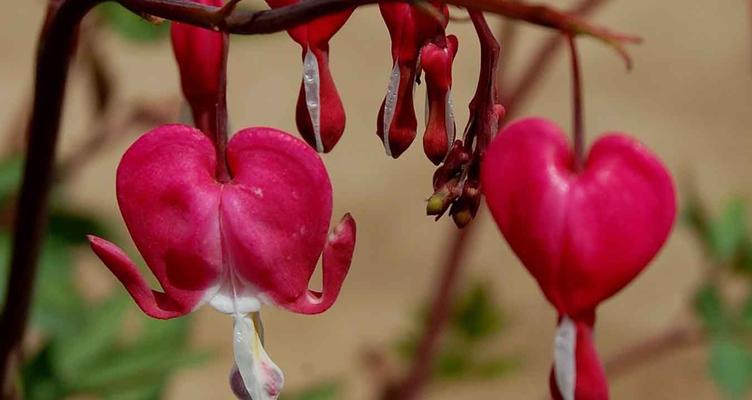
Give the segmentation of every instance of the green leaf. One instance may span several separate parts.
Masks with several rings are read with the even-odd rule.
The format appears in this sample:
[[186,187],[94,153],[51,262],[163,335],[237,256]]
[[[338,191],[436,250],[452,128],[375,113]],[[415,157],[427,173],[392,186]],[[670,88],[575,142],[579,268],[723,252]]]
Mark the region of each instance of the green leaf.
[[687,184],[688,189],[684,201],[685,206],[681,214],[682,221],[692,230],[708,249],[710,248],[709,238],[710,234],[710,220],[704,207],[703,207],[696,188],[691,184]]
[[33,301],[32,320],[33,324],[49,335],[60,336],[71,335],[80,328],[84,311],[86,307],[84,302],[76,290],[73,280],[73,261],[70,247],[51,237],[45,240],[40,262],[40,267],[35,294]]
[[49,343],[24,364],[22,371],[22,383],[24,398],[28,400],[56,400],[66,397],[66,391],[56,375],[52,363],[52,347]]
[[282,397],[283,400],[333,400],[337,398],[340,387],[339,383],[335,382],[329,382],[323,384],[317,385],[299,392],[296,394]]
[[459,334],[469,341],[477,341],[493,335],[501,331],[503,318],[500,310],[493,302],[487,285],[481,282],[472,287],[459,301],[453,313],[453,326]]
[[8,267],[10,260],[10,235],[5,232],[0,230],[0,305],[2,305],[4,301],[5,297],[6,283],[8,278],[7,276],[9,272]]
[[725,208],[722,214],[716,219],[711,222],[709,233],[709,241],[712,254],[716,262],[724,264],[731,262],[741,249],[747,238],[746,211],[744,203],[739,199],[733,199]]
[[741,399],[747,391],[752,377],[752,362],[749,355],[744,347],[739,343],[725,336],[718,337],[712,342],[710,350],[710,368],[711,376],[719,387],[727,394],[730,399]]
[[99,6],[99,11],[103,21],[113,30],[125,39],[137,42],[151,42],[165,38],[169,30],[169,25],[165,23],[156,25],[147,21],[116,3],[105,3]]
[[122,320],[129,301],[123,296],[113,296],[104,303],[88,312],[80,329],[76,334],[62,337],[58,340],[55,354],[55,365],[60,374],[68,380],[76,380],[79,371],[88,367],[93,368],[97,367],[97,361],[112,348],[117,346],[119,337],[122,330]]
[[103,400],[160,400],[164,391],[165,383],[160,381],[155,383],[148,382],[140,384],[133,385],[127,388],[120,390],[115,390],[103,393]]
[[488,360],[477,362],[473,367],[475,374],[482,378],[493,379],[501,377],[513,370],[518,365],[517,361],[508,358],[503,356],[501,356]]
[[103,223],[94,218],[78,212],[63,208],[58,208],[51,211],[48,227],[48,236],[53,239],[65,244],[73,246],[78,245],[89,245],[85,235],[91,234],[95,234],[99,236],[110,236],[108,231]]
[[695,295],[694,302],[694,308],[700,319],[711,334],[715,334],[726,331],[728,327],[728,320],[723,303],[717,288],[710,285],[706,285],[699,289]]
[[434,369],[434,373],[436,377],[444,379],[456,379],[464,376],[468,374],[471,364],[470,360],[467,353],[461,349],[444,349],[437,358]]
[[16,193],[19,187],[23,169],[23,159],[19,156],[12,156],[0,161],[0,205],[5,205],[8,200]]
[[123,390],[137,384],[157,381],[165,378],[167,374],[179,368],[196,364],[205,360],[205,355],[185,350],[181,351],[168,353],[148,347],[134,346],[128,349],[112,351],[107,356],[102,358],[96,367],[91,367],[79,372],[78,379],[73,383],[78,391],[88,392],[93,391],[98,393],[116,390]]

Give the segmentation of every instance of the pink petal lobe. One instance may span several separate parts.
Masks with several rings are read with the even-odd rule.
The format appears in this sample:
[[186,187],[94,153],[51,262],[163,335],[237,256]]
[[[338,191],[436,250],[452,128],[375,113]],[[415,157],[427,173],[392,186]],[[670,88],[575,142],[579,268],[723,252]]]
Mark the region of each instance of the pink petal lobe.
[[206,301],[217,285],[222,265],[218,218],[220,187],[213,178],[215,163],[213,145],[198,129],[180,125],[166,125],[150,131],[137,140],[128,150],[123,157],[117,171],[117,196],[122,216],[137,248],[169,298],[173,299],[187,312]]
[[152,290],[141,274],[138,268],[128,257],[124,252],[115,245],[103,239],[89,235],[88,239],[94,252],[123,285],[144,313],[154,318],[161,319],[168,319],[181,316],[190,312],[195,304],[189,298],[187,302],[182,302],[185,298],[172,299],[164,293]]
[[306,295],[300,297],[293,303],[280,305],[292,311],[305,314],[317,314],[325,311],[331,307],[338,296],[345,278],[350,268],[356,240],[356,223],[350,214],[346,214],[328,237],[324,248],[322,265],[323,271],[323,285],[321,293],[308,290]]
[[277,304],[287,304],[295,301],[306,293],[308,283],[325,242],[332,210],[332,194],[330,181],[318,154],[303,142],[281,131],[270,128],[252,128],[238,132],[228,144],[228,162],[234,177],[232,182],[225,187],[222,196],[222,233],[229,263],[244,283],[253,285]]

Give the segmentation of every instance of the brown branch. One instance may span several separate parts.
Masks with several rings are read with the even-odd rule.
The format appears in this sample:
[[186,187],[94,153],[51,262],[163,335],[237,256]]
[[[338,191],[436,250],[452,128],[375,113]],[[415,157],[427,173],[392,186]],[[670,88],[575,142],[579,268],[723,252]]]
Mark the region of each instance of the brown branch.
[[437,284],[434,297],[425,329],[418,345],[415,358],[406,377],[401,381],[386,387],[381,397],[385,400],[407,400],[416,398],[423,389],[430,376],[442,333],[449,319],[453,299],[459,279],[459,274],[463,264],[463,259],[469,243],[468,239],[477,224],[477,217],[475,223],[471,223],[463,229],[456,232],[443,266],[441,275]]
[[692,325],[674,325],[664,332],[631,346],[609,358],[604,363],[604,368],[607,374],[610,378],[616,378],[634,370],[643,365],[654,362],[658,359],[669,355],[677,351],[703,343],[705,339],[705,335],[699,327]]
[[[528,99],[536,85],[540,82],[542,77],[550,67],[557,50],[565,43],[565,38],[558,34],[554,34],[535,51],[532,58],[523,69],[524,75],[512,89],[508,91],[502,91],[502,102],[505,106],[507,111],[508,120],[514,117],[519,109]],[[605,4],[608,0],[582,0],[579,4],[572,9],[571,14],[576,15],[582,18],[594,12],[600,7]]]

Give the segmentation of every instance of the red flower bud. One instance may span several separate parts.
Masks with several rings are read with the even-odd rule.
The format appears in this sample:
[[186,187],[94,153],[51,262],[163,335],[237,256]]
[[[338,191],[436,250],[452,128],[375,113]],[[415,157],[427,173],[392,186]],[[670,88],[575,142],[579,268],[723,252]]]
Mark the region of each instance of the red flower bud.
[[[224,33],[214,31],[177,22],[172,22],[171,29],[171,35],[173,51],[178,64],[181,80],[182,91],[191,108],[195,125],[208,134],[215,135],[216,106],[224,95],[226,65],[226,49],[228,38]],[[222,0],[193,0],[202,4],[216,6],[223,6]]]
[[[319,152],[324,153],[328,152],[334,147],[341,137],[345,129],[346,117],[344,109],[329,68],[329,47],[328,42],[345,23],[355,9],[349,9],[342,12],[322,17],[288,30],[289,35],[302,46],[303,76],[296,108],[296,121],[298,129],[305,140]],[[271,7],[280,7],[296,3],[298,0],[266,0]]]
[[444,159],[448,153],[450,144],[454,142],[456,129],[451,98],[452,76],[452,64],[458,48],[457,38],[453,35],[448,35],[443,46],[430,42],[421,51],[421,63],[425,76],[427,91],[427,106],[426,129],[423,139],[424,151],[427,156],[435,165],[439,165]]
[[[417,123],[414,107],[413,94],[418,73],[420,48],[430,39],[444,35],[445,21],[439,21],[425,12],[405,3],[387,2],[379,4],[380,11],[389,31],[392,43],[391,48],[393,63],[387,93],[379,111],[377,125],[377,134],[383,142],[387,155],[397,158],[409,147],[416,135]],[[447,7],[436,0],[430,3],[440,8],[444,14],[448,15]]]

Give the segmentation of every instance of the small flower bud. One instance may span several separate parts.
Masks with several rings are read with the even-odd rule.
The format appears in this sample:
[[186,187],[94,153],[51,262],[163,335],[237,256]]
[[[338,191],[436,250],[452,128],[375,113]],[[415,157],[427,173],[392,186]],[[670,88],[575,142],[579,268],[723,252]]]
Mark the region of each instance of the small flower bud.
[[431,161],[436,165],[440,164],[448,154],[450,144],[455,140],[455,123],[451,98],[452,76],[452,63],[457,52],[458,44],[457,39],[454,35],[446,36],[445,44],[430,43],[421,50],[421,64],[424,72],[427,89],[427,111],[426,128],[423,139],[424,152]]
[[[199,128],[206,131],[205,125],[212,124],[204,119],[210,119],[219,98],[223,95],[223,89],[226,58],[225,50],[227,37],[224,33],[177,22],[172,22],[171,29],[171,39],[173,51],[179,68],[182,91],[192,110],[194,121]],[[193,0],[201,4],[216,6],[222,6],[222,0]]]
[[[430,39],[443,34],[445,23],[407,3],[397,3],[385,2],[379,4],[380,11],[390,33],[393,64],[386,96],[379,111],[377,123],[377,134],[383,143],[387,155],[397,158],[408,148],[416,136],[417,120],[414,107],[413,94],[420,68],[420,48]],[[439,2],[430,2],[446,15],[447,7]]]
[[[329,66],[329,41],[346,22],[354,10],[352,8],[341,12],[316,19],[310,22],[302,24],[288,30],[288,34],[302,47],[303,73],[299,94],[296,106],[296,124],[301,135],[307,143],[321,153],[326,153],[332,150],[343,134],[346,122],[346,117],[343,105],[335,85]],[[268,4],[274,8],[295,4],[299,0],[267,0]]]

